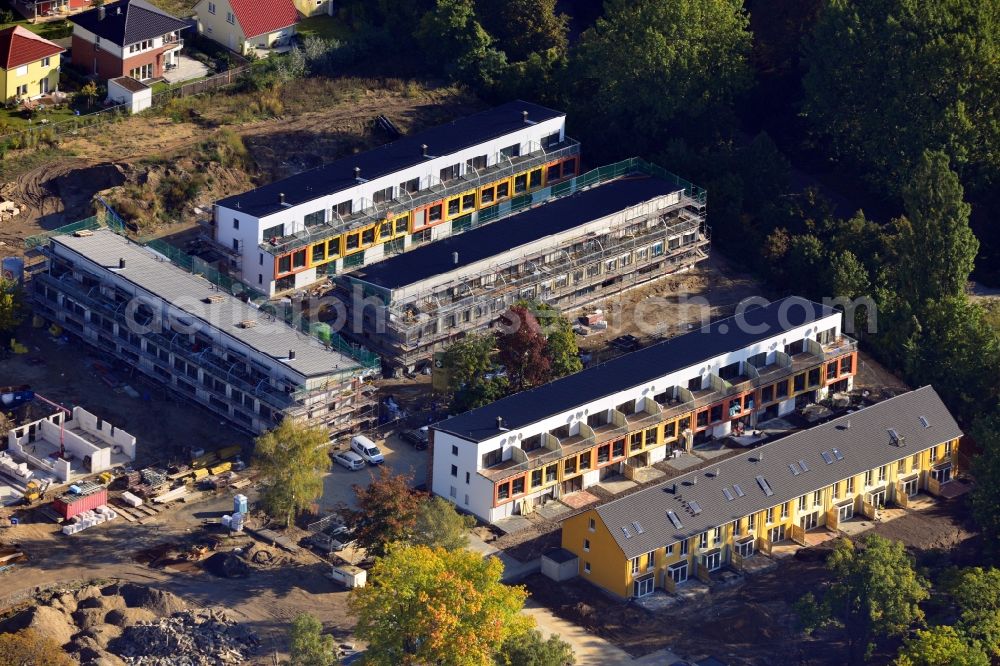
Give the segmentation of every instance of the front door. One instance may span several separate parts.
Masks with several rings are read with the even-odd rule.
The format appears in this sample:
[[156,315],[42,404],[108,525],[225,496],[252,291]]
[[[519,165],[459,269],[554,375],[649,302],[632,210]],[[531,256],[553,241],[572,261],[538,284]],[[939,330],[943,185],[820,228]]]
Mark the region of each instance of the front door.
[[915,497],[918,493],[918,478],[913,478],[902,483],[902,490],[905,495],[910,498]]
[[720,568],[721,564],[721,551],[715,551],[717,552],[710,553],[703,556],[703,566],[709,571],[714,571]]
[[850,503],[838,507],[838,512],[839,522],[845,522],[853,518],[854,508],[854,504]]
[[633,588],[633,593],[635,597],[642,597],[652,593],[654,586],[654,577],[651,575],[642,580],[634,581]]
[[49,78],[46,76],[39,81],[39,94],[44,95],[49,92]]
[[943,484],[951,480],[952,474],[952,469],[951,465],[947,465],[940,468],[932,470],[932,477],[941,484]]
[[882,489],[869,495],[868,503],[873,506],[877,508],[882,508],[885,506],[886,496],[886,491]]
[[670,566],[667,571],[667,575],[673,580],[676,585],[684,582],[688,579],[688,565],[687,561],[683,561]]
[[804,530],[808,531],[808,530],[816,528],[818,523],[818,512],[813,512],[813,513],[800,517],[800,527]]
[[777,543],[784,541],[785,537],[785,527],[783,524],[772,528],[769,531],[769,540],[772,544]]

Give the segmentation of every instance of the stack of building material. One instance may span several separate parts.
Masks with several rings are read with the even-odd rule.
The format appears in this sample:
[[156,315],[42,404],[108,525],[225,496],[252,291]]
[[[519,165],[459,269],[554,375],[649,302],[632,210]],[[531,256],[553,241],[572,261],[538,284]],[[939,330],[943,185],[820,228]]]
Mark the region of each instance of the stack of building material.
[[0,472],[9,476],[26,482],[34,475],[25,462],[18,463],[6,452],[0,452]]
[[118,516],[117,512],[105,505],[101,505],[96,507],[92,510],[85,511],[73,517],[71,522],[63,527],[62,532],[67,535],[71,535],[99,524],[113,520]]
[[122,493],[121,500],[129,506],[134,508],[143,505],[143,500],[135,495],[127,491]]
[[163,474],[151,468],[146,468],[141,471],[141,477],[145,483],[152,487],[156,487],[161,485],[166,482],[166,476]]
[[177,500],[188,494],[189,491],[187,487],[182,485],[159,495],[153,498],[154,503],[165,503]]

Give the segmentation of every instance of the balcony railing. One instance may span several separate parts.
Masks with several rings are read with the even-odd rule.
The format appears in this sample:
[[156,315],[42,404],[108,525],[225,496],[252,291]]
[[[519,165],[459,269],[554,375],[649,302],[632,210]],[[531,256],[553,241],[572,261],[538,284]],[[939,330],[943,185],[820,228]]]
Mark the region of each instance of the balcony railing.
[[444,183],[437,183],[428,188],[412,194],[404,192],[392,200],[376,203],[331,222],[308,227],[304,231],[277,239],[274,243],[262,242],[260,248],[272,254],[284,254],[295,249],[380,221],[391,211],[407,211],[523,172],[552,161],[578,155],[580,151],[580,143],[568,137],[549,150],[540,149],[523,156],[510,158],[501,163],[481,169]]

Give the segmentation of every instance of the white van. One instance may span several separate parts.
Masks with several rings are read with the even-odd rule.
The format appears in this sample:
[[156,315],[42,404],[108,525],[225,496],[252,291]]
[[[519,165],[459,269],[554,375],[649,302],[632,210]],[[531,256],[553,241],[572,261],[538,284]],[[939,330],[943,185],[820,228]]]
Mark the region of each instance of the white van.
[[372,465],[378,465],[384,463],[384,457],[378,447],[368,438],[362,435],[357,435],[352,438],[351,443],[351,449],[362,457],[368,463]]

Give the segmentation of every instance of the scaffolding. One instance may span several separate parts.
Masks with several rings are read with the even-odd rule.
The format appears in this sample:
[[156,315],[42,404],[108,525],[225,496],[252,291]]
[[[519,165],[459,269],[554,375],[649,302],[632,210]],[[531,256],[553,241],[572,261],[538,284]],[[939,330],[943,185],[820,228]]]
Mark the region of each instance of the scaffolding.
[[[711,234],[704,217],[704,199],[681,193],[678,202],[665,209],[657,209],[652,201],[633,208],[631,216],[598,233],[585,233],[532,253],[511,258],[506,252],[497,258],[503,260],[478,273],[439,281],[413,295],[395,299],[393,293],[344,275],[346,286],[357,284],[380,297],[385,304],[382,314],[366,307],[362,318],[366,344],[375,347],[389,365],[407,368],[416,366],[464,335],[490,327],[507,308],[521,300],[537,300],[563,312],[575,310],[644,283],[690,267],[707,258]],[[344,298],[350,311],[353,299]]]

